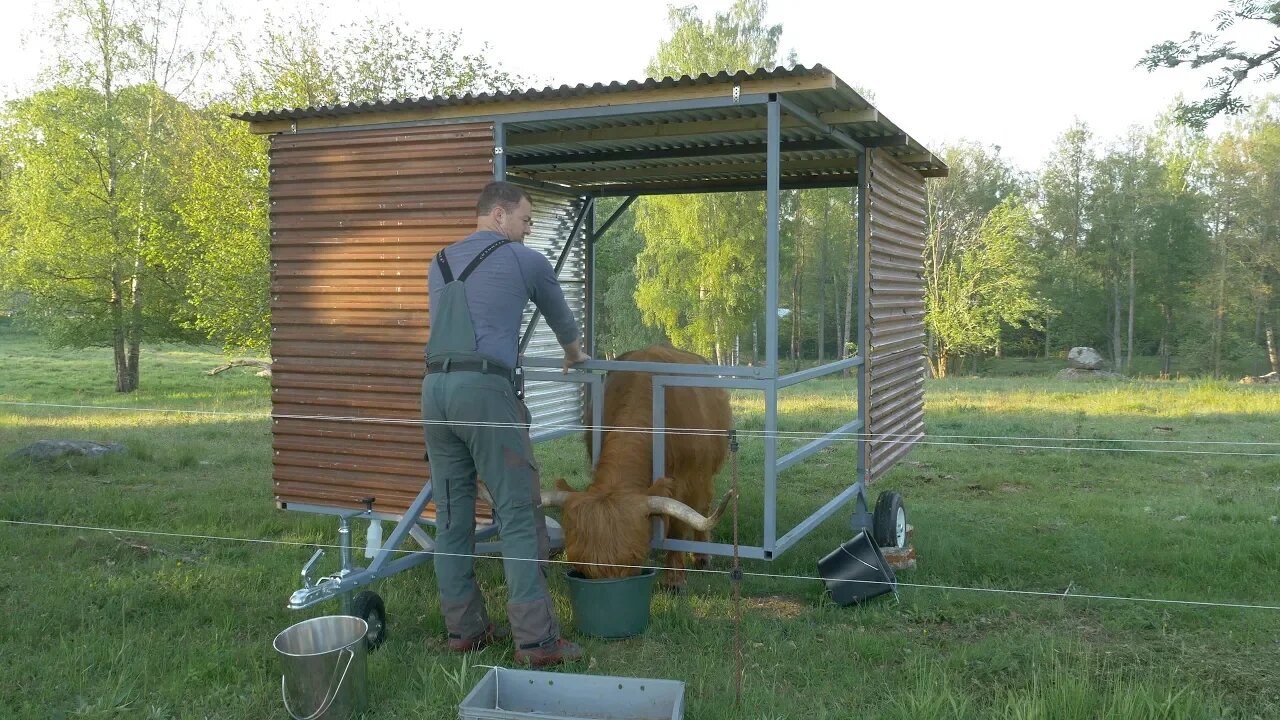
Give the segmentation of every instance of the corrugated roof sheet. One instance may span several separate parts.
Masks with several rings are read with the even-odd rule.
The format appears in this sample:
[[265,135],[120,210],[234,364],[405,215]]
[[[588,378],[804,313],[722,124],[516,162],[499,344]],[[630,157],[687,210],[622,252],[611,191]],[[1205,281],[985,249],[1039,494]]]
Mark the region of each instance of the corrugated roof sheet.
[[318,117],[330,117],[370,112],[406,110],[533,100],[557,99],[677,87],[729,83],[751,79],[769,79],[832,74],[820,64],[815,64],[811,69],[799,64],[792,68],[758,69],[753,72],[741,70],[734,73],[722,71],[714,75],[702,74],[695,77],[686,75],[679,78],[647,79],[643,81],[613,82],[608,84],[596,83],[590,86],[582,84],[504,92],[424,97],[384,101],[250,112],[233,115],[236,119],[254,122],[258,121]]
[[[728,188],[763,189],[767,110],[762,104],[694,109],[680,99],[717,96],[741,86],[742,92],[777,92],[793,106],[868,147],[877,147],[924,176],[946,175],[947,166],[824,66],[764,69],[603,84],[551,87],[503,93],[483,93],[244,113],[234,117],[257,124],[260,132],[319,132],[330,128],[349,130],[379,125],[503,120],[510,176],[601,194],[694,191],[723,180]],[[823,131],[785,110],[781,131],[784,186],[790,180],[813,186],[852,183],[856,152],[838,144]],[[591,109],[605,106],[622,111],[633,104],[636,112],[593,113]]]

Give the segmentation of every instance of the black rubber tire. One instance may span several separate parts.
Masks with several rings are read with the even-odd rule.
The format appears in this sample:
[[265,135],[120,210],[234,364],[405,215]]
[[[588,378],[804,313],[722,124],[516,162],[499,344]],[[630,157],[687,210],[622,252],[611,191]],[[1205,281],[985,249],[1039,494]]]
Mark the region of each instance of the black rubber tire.
[[365,620],[369,625],[369,630],[365,637],[366,646],[370,652],[376,650],[386,641],[387,627],[387,620],[384,602],[380,596],[371,591],[362,591],[353,598],[352,607],[352,615]]
[[[873,517],[873,537],[879,547],[906,547],[906,508],[901,495],[893,491],[885,491],[879,495]],[[901,514],[901,523],[898,522]]]

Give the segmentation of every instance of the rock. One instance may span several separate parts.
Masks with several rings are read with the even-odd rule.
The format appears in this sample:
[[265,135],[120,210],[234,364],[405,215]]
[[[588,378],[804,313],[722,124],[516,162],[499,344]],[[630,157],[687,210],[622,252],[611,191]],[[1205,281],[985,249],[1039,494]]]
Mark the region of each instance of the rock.
[[11,454],[10,458],[27,458],[33,460],[54,460],[69,455],[76,455],[88,457],[96,457],[125,452],[126,448],[118,443],[100,443],[91,441],[73,440],[41,440]]
[[1280,373],[1276,372],[1272,372],[1265,375],[1259,376],[1247,376],[1240,380],[1240,384],[1257,384],[1280,383]]
[[1088,347],[1073,347],[1068,354],[1069,367],[1090,370],[1096,370],[1103,369],[1106,363],[1102,356],[1095,349]]
[[1077,368],[1069,368],[1061,370],[1057,375],[1057,378],[1062,380],[1079,381],[1089,381],[1118,380],[1126,378],[1123,375],[1105,370],[1093,370]]

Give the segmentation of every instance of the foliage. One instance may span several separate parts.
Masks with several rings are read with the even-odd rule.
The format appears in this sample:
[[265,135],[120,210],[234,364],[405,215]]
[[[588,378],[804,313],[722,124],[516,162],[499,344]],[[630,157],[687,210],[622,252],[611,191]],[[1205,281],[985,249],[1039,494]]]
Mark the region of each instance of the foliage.
[[1032,226],[1030,213],[1016,196],[1009,196],[987,214],[976,231],[954,243],[957,250],[934,268],[926,299],[928,311],[926,322],[932,341],[935,377],[946,377],[950,360],[955,356],[993,349],[999,340],[1002,324],[1035,324],[1042,310],[1034,294],[1038,270],[1029,251]]
[[206,337],[218,339],[228,351],[237,348],[265,350],[269,343],[270,309],[269,237],[267,203],[268,166],[266,140],[249,132],[245,123],[226,117],[233,108],[217,103],[205,110],[184,141],[192,150],[192,164],[175,206],[184,228],[177,256],[182,260],[188,280],[186,294],[190,303],[191,325]]
[[370,18],[341,26],[326,38],[320,27],[320,16],[308,8],[277,22],[269,15],[259,42],[260,53],[240,52],[244,72],[237,82],[237,100],[255,110],[318,106],[357,102],[371,102],[413,97],[511,91],[526,86],[527,79],[489,61],[487,43],[478,54],[463,53],[461,33],[411,27],[389,19]]
[[[1263,83],[1280,77],[1280,3],[1273,0],[1230,0],[1228,9],[1216,13],[1214,33],[1193,32],[1182,42],[1166,41],[1151,47],[1138,64],[1150,71],[1162,68],[1176,68],[1185,64],[1195,70],[1206,66],[1215,67],[1216,73],[1205,85],[1214,92],[1207,97],[1191,103],[1179,102],[1176,113],[1177,121],[1202,131],[1211,119],[1221,114],[1241,114],[1249,107],[1239,96],[1240,86],[1251,76]],[[1276,34],[1265,47],[1254,50],[1241,49],[1234,40],[1224,38],[1221,34],[1230,31],[1239,21],[1268,25],[1275,29]]]
[[[661,329],[674,344],[723,362],[738,337],[751,335],[754,322],[763,313],[763,298],[759,290],[764,284],[764,202],[761,194],[735,194],[645,197],[638,202],[636,228],[645,236],[645,248],[637,260],[637,286],[635,298],[645,323]],[[727,12],[717,13],[711,22],[702,22],[694,6],[670,8],[671,37],[663,41],[647,69],[650,77],[675,76],[759,68],[773,64],[782,30],[780,25],[765,25],[765,0],[738,0]]]
[[[613,357],[623,352],[666,340],[665,334],[645,323],[635,300],[637,286],[636,257],[644,249],[644,237],[635,229],[635,212],[632,204],[596,244],[595,264],[597,300],[596,335],[596,354],[606,357]],[[597,223],[603,223],[621,206],[622,200],[615,198],[603,198],[597,201],[596,213]]]
[[[936,376],[945,376],[949,362],[959,355],[995,348],[999,341],[1001,322],[1022,323],[1020,311],[1006,313],[989,304],[996,301],[986,283],[1004,284],[999,278],[1006,270],[1016,276],[1022,272],[1021,267],[998,268],[990,264],[997,256],[986,256],[986,243],[998,226],[1021,233],[1007,223],[1022,223],[1025,213],[1014,213],[1022,182],[997,148],[986,148],[970,142],[945,148],[941,153],[951,170],[948,177],[932,180],[926,187],[926,206],[928,225],[924,263],[930,360]],[[1013,259],[1025,264],[1030,254],[1030,246],[1022,248],[1023,257]],[[985,278],[969,274],[978,271],[981,263]],[[1007,246],[1008,237],[996,242]],[[1004,206],[998,218],[992,213]]]

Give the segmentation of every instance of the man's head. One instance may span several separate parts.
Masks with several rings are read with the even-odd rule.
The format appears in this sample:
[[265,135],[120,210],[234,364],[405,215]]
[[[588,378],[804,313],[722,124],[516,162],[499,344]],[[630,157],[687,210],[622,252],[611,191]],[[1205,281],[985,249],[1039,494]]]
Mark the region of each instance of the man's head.
[[490,183],[483,188],[477,202],[477,230],[489,230],[497,232],[514,242],[521,242],[530,230],[532,219],[532,205],[530,196],[525,190],[511,183],[500,181]]

